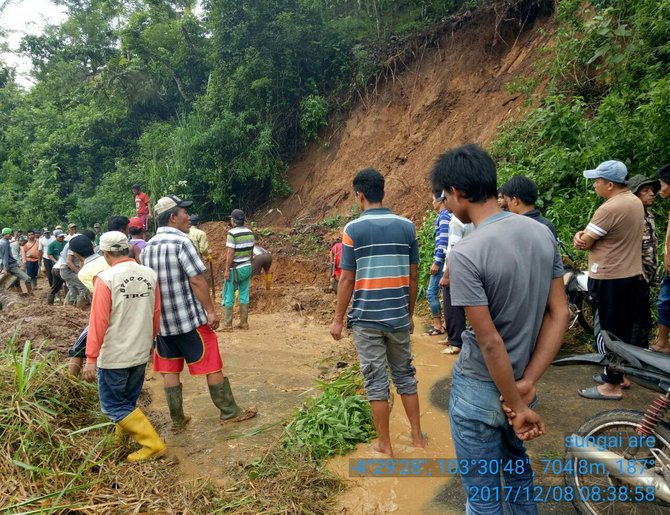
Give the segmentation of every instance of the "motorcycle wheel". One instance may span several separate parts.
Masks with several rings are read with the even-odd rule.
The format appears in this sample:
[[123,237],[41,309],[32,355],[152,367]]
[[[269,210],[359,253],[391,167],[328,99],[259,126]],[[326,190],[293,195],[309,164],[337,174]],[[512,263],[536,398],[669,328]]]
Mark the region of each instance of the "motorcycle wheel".
[[588,334],[593,335],[594,333],[594,311],[586,293],[581,292],[575,295],[574,302],[578,310],[578,321],[581,326]]
[[[586,515],[616,515],[621,514],[632,515],[637,514],[654,515],[669,514],[670,504],[657,500],[652,502],[610,501],[594,502],[587,493],[599,489],[606,492],[609,487],[618,487],[626,485],[620,479],[601,474],[583,474],[578,472],[578,468],[589,469],[580,457],[582,468],[578,463],[576,457],[569,449],[566,453],[566,471],[564,475],[567,486],[571,486],[573,492],[580,492],[580,488],[585,489],[586,495],[582,496],[575,494],[573,503],[578,513]],[[644,415],[642,412],[630,410],[616,410],[601,413],[587,420],[575,433],[580,436],[622,437],[623,442],[629,442],[629,436],[639,436],[636,432],[636,428]],[[607,450],[621,455],[623,460],[632,459],[653,459],[654,457],[646,447],[631,448],[627,446],[617,447],[607,446]],[[656,447],[670,457],[670,425],[662,422],[657,425],[652,434],[656,439]]]

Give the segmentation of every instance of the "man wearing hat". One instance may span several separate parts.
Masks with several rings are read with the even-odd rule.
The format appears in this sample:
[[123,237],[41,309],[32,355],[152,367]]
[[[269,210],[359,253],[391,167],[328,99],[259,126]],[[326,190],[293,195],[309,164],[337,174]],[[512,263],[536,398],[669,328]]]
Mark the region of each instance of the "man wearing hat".
[[102,234],[101,225],[100,223],[96,222],[93,227],[95,235],[95,247],[98,248],[100,244],[100,239]]
[[[628,188],[626,178],[628,173],[625,164],[619,161],[611,160],[600,163],[596,169],[582,172],[585,178],[594,179],[593,188],[598,196],[606,200],[596,211],[585,229],[576,233],[573,240],[575,248],[588,251],[588,288],[596,309],[601,329],[612,333],[625,342],[631,341],[636,309],[637,290],[643,272],[641,252],[644,229],[644,208],[641,201]],[[578,390],[579,395],[585,398],[603,400],[621,400],[622,394],[623,375],[606,368],[602,376],[603,385]],[[599,331],[595,336],[598,350],[602,353],[606,351],[602,337]]]
[[630,191],[640,199],[644,208],[644,230],[641,253],[642,263],[642,279],[638,284],[637,308],[634,318],[634,325],[630,343],[643,348],[648,348],[650,335],[653,324],[650,301],[650,289],[652,285],[657,284],[658,260],[658,240],[654,216],[650,209],[660,188],[660,181],[638,174],[628,181]]
[[[127,236],[123,232],[111,231],[101,235],[100,246],[109,269],[99,272],[94,280],[94,291],[86,347],[87,362],[83,372],[83,379],[93,382],[97,379],[101,409],[116,425],[117,437],[127,432],[141,445],[140,449],[127,456],[128,461],[135,462],[162,455],[167,447],[136,403],[143,386],[146,366],[150,350],[160,325],[160,293],[156,273],[151,268],[140,265],[128,255],[129,247]],[[75,245],[76,250],[92,252],[91,242],[82,242],[83,246]]]
[[142,263],[156,271],[161,293],[161,313],[160,328],[153,360],[154,371],[162,374],[167,402],[174,429],[181,430],[191,419],[184,415],[182,388],[180,376],[186,361],[191,375],[206,375],[211,399],[220,411],[220,423],[237,422],[256,416],[255,408],[242,409],[236,404],[228,378],[223,375],[223,365],[218,346],[218,341],[214,330],[219,326],[219,318],[209,294],[209,286],[204,275],[206,268],[188,236],[191,221],[187,210],[193,203],[172,195],[160,198],[155,207],[158,227],[156,235],[148,242],[141,256]]
[[136,216],[142,220],[144,230],[148,230],[148,219],[152,217],[150,197],[146,193],[141,190],[141,186],[135,183],[132,187],[132,191],[134,195],[134,199],[136,210]]
[[224,287],[223,294],[224,320],[223,331],[232,331],[233,310],[235,299],[235,291],[239,291],[240,320],[239,329],[248,329],[249,288],[252,271],[252,257],[255,240],[253,232],[244,225],[245,219],[244,211],[235,208],[231,213],[230,222],[232,227],[228,230],[226,246],[226,264],[224,272]]
[[42,236],[38,239],[38,249],[39,253],[50,288],[53,286],[53,279],[52,274],[53,262],[48,257],[48,249],[50,244],[56,240],[48,227],[44,227]]
[[28,294],[32,294],[32,283],[30,277],[21,269],[17,260],[12,255],[9,243],[13,235],[11,228],[6,227],[2,229],[2,236],[0,239],[0,285],[7,283],[15,278],[25,283]]
[[77,231],[77,226],[75,223],[71,223],[69,224],[68,225],[68,233],[65,238],[66,243],[67,242],[75,236],[79,234]]

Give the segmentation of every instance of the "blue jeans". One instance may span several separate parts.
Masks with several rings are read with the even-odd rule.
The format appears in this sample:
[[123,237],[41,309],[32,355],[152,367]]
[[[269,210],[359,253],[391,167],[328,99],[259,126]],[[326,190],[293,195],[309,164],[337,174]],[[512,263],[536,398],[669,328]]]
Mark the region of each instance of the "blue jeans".
[[658,323],[670,328],[670,277],[665,276],[663,279],[660,288],[659,295],[657,300],[658,316]]
[[439,286],[439,282],[443,274],[438,273],[434,275],[430,275],[429,283],[426,292],[426,296],[430,307],[431,313],[434,318],[440,317],[441,313],[441,308],[439,294],[440,287]]
[[117,369],[104,369],[98,368],[97,372],[98,376],[98,380],[99,398],[102,412],[114,422],[117,423],[127,417],[130,413],[136,409],[136,403],[142,389],[144,381],[146,364],[142,364],[133,367]]
[[[500,394],[494,382],[484,382],[465,376],[454,367],[450,403],[450,418],[452,437],[459,463],[469,464],[475,462],[484,464],[483,468],[472,470],[461,469],[461,478],[467,494],[466,515],[503,515],[503,503],[506,513],[514,515],[535,515],[539,512],[533,498],[533,474],[529,458],[522,442],[516,437],[503,412],[499,398]],[[505,489],[501,483],[500,471],[503,475]]]

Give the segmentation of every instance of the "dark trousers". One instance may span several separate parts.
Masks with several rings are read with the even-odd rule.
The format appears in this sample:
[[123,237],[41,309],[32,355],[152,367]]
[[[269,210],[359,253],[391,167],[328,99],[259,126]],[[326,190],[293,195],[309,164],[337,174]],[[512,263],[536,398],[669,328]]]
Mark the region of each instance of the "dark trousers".
[[54,264],[51,260],[47,258],[43,258],[43,262],[45,270],[45,271],[49,284],[50,287],[53,287],[53,280],[52,271]]
[[653,327],[653,322],[651,310],[650,295],[650,285],[642,278],[637,285],[636,306],[632,334],[630,343],[641,348],[648,348],[651,331]]
[[57,295],[60,290],[65,284],[64,280],[60,277],[60,270],[54,272],[52,268],[52,286],[50,294],[54,296]]
[[461,306],[453,306],[451,301],[450,288],[449,286],[446,287],[442,286],[443,298],[443,304],[444,320],[449,342],[453,347],[462,347],[462,333],[466,328],[466,321],[464,308]]
[[[594,307],[598,314],[601,330],[605,330],[613,334],[626,344],[631,342],[637,302],[637,289],[641,281],[638,276],[618,279],[598,279],[588,278],[588,290],[594,301]],[[612,384],[622,384],[623,376],[607,368],[603,375],[604,382]],[[596,336],[597,349],[601,353],[607,353],[602,337],[599,332]]]
[[27,261],[26,264],[26,272],[30,278],[34,281],[36,281],[39,271],[39,261]]

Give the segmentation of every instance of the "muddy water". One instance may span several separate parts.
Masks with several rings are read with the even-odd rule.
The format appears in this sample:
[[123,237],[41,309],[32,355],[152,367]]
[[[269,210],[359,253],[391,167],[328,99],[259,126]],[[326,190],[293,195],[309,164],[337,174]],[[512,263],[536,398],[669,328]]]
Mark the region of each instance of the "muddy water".
[[[441,394],[437,389],[449,375],[457,357],[439,354],[444,347],[437,344],[438,338],[417,335],[412,337],[413,350],[419,383],[419,392],[422,430],[428,435],[427,449],[418,449],[411,446],[410,429],[399,395],[395,395],[391,416],[390,425],[394,454],[397,459],[410,458],[455,458],[455,452],[451,440],[448,414],[430,401]],[[351,488],[344,493],[338,501],[336,512],[349,515],[359,514],[364,515],[389,513],[408,514],[439,514],[462,513],[462,509],[454,511],[433,502],[450,482],[459,481],[452,478],[437,477],[367,478],[351,478]],[[354,453],[331,460],[327,467],[345,478],[349,477],[349,460],[363,458],[377,459],[382,456],[371,451],[369,444],[360,444]]]
[[232,425],[220,426],[218,411],[211,402],[205,378],[182,373],[185,413],[193,418],[186,431],[174,435],[169,428],[169,419],[160,376],[150,379],[147,384],[152,394],[152,409],[157,415],[159,430],[178,459],[184,475],[188,477],[208,477],[222,485],[226,484],[228,472],[237,467],[243,466],[264,455],[282,430],[281,422],[287,420],[313,391],[314,380],[322,373],[329,374],[334,366],[333,357],[341,355],[350,342],[333,342],[325,327],[297,314],[252,314],[250,316],[250,331],[218,332],[219,345],[224,362],[224,374],[229,377],[237,403],[242,406],[256,405],[259,413],[255,419]]

